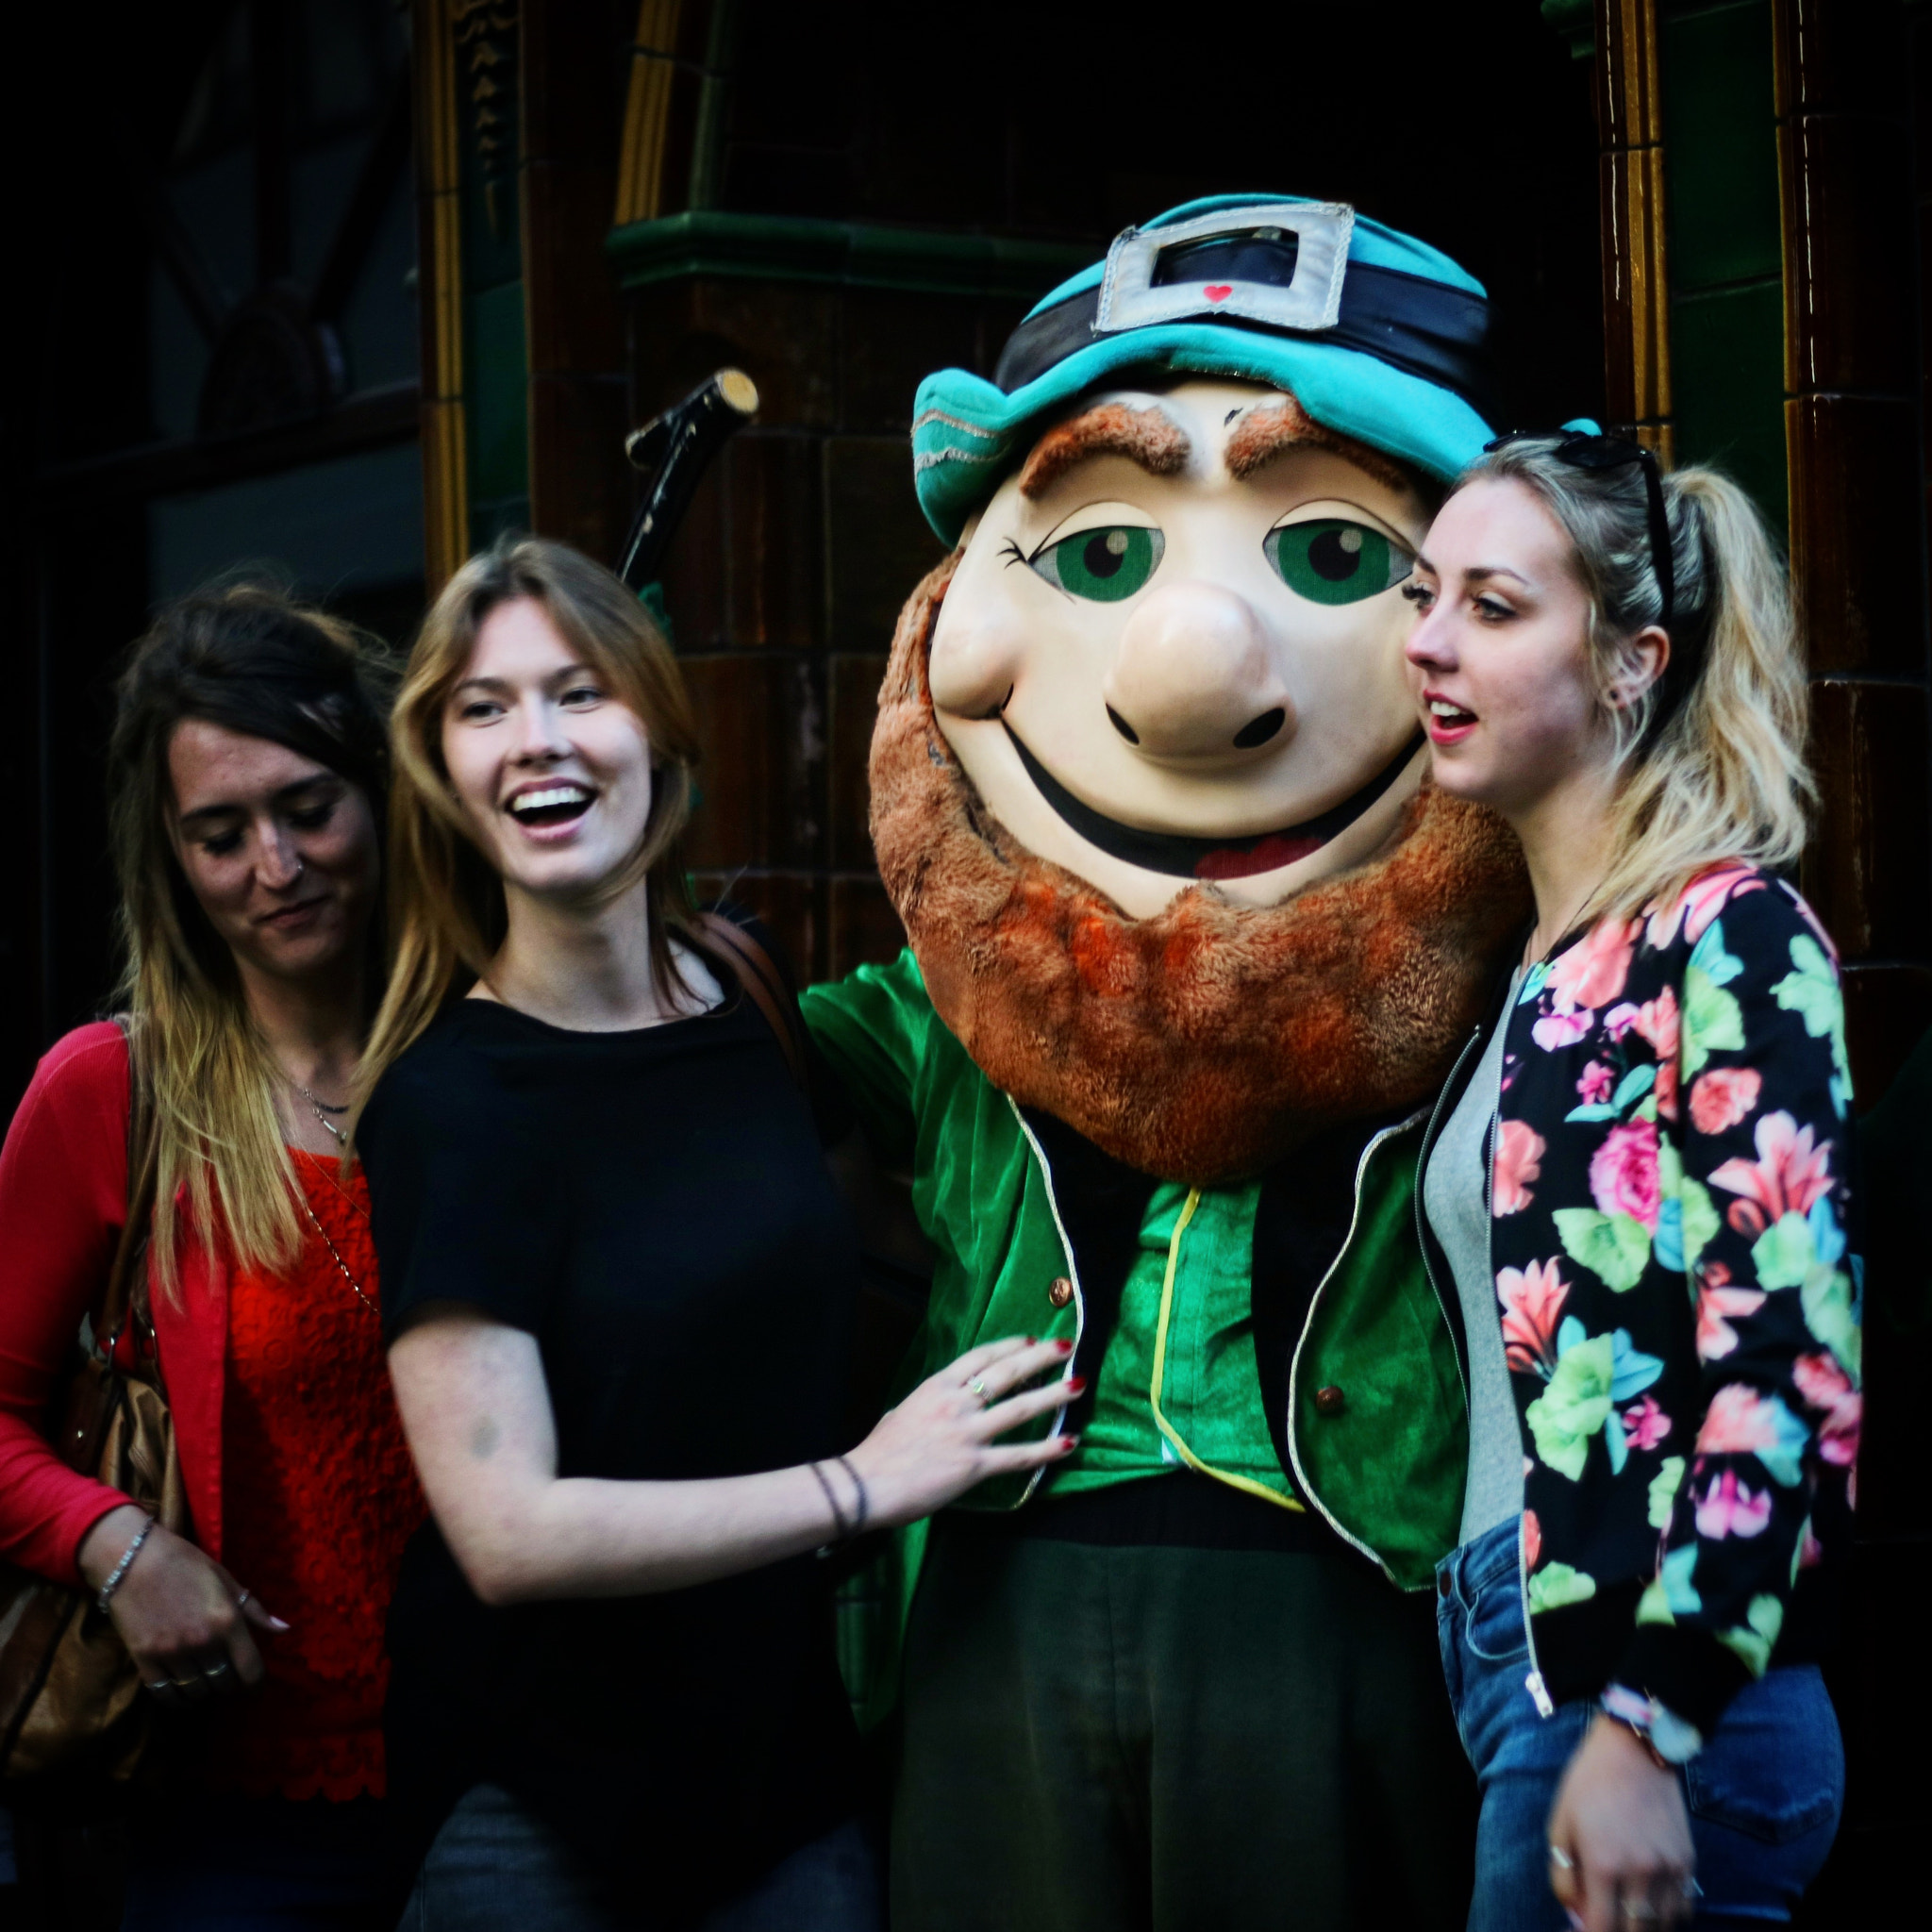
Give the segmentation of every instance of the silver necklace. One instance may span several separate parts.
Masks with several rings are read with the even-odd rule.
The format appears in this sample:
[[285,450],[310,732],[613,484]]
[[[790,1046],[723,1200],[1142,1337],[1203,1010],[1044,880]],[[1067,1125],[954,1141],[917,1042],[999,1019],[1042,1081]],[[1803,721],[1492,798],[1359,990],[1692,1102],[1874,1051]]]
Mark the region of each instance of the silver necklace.
[[350,1110],[348,1105],[335,1106],[322,1102],[313,1091],[299,1082],[290,1078],[289,1084],[308,1102],[318,1124],[328,1132],[339,1146],[346,1146],[346,1135],[328,1116],[345,1114]]

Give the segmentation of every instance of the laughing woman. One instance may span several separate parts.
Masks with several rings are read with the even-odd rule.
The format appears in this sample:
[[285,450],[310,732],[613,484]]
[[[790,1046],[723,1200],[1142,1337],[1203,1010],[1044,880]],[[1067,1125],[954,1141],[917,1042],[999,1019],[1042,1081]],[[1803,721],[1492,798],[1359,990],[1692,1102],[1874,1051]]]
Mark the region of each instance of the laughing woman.
[[1851,1091],[1831,942],[1779,873],[1804,842],[1806,685],[1784,580],[1759,519],[1737,487],[1705,470],[1663,475],[1649,453],[1592,433],[1506,440],[1466,476],[1430,528],[1411,594],[1422,614],[1407,650],[1442,790],[1495,807],[1522,837],[1538,908],[1518,969],[1453,1074],[1423,1153],[1422,1197],[1433,1272],[1465,1316],[1473,1437],[1460,1545],[1439,1569],[1442,1657],[1483,1795],[1472,1929],[1538,1932],[1572,1922],[1607,1932],[1639,1922],[1723,1925],[1783,1922],[1831,1846],[1844,1769],[1834,1712],[1816,1666],[1832,1569],[1846,1546],[1859,1414],[1857,1263],[1846,1248]]
[[408,1556],[390,1630],[395,1663],[390,1730],[398,1800],[426,1854],[406,1924],[427,1932],[652,1925],[865,1932],[878,1924],[877,1878],[856,1818],[855,1734],[835,1665],[820,1547],[845,1535],[925,1515],[992,1473],[1035,1467],[1068,1451],[1066,1439],[1002,1446],[993,1440],[1062,1399],[1027,1386],[1067,1352],[1016,1339],[974,1351],[924,1385],[846,1456],[835,1453],[857,1244],[829,1182],[811,1112],[764,1017],[700,938],[678,850],[692,794],[694,724],[674,658],[619,580],[559,544],[525,538],[470,561],[425,621],[396,712],[395,971],[366,1065],[375,1089],[358,1127],[386,1277],[392,1379],[434,1516]]

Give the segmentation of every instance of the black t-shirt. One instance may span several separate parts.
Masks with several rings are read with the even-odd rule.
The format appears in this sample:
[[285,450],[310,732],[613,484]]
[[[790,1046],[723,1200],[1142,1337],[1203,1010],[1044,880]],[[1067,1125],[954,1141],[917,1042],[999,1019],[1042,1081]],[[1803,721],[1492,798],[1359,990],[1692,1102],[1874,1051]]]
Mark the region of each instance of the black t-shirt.
[[[557,1424],[559,1475],[625,1479],[727,1477],[834,1455],[858,1260],[854,1232],[827,1176],[812,1115],[758,1011],[741,995],[706,1016],[620,1034],[564,1031],[492,1002],[456,1001],[383,1077],[358,1129],[390,1335],[429,1302],[463,1302],[537,1338]],[[472,1591],[431,1522],[408,1549],[391,1617],[390,1783],[403,1832],[420,1849],[464,1790],[482,1780],[502,1784],[651,1909],[676,1911],[732,1891],[853,1811],[857,1740],[836,1666],[824,1567],[808,1557],[698,1587],[634,1597],[488,1607]]]

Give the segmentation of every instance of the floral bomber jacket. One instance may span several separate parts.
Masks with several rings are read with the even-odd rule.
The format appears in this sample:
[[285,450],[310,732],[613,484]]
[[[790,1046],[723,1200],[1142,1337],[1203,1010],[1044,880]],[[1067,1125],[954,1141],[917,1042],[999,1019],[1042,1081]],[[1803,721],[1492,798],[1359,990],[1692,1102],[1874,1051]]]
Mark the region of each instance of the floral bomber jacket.
[[[1526,1453],[1523,1565],[1534,1693],[1561,1701],[1616,1681],[1645,1692],[1707,1736],[1729,1698],[1771,1663],[1815,1655],[1825,1635],[1824,1554],[1846,1544],[1859,1427],[1861,1268],[1847,1241],[1851,1094],[1837,965],[1831,942],[1797,892],[1768,874],[1735,864],[1704,873],[1674,901],[1633,921],[1607,919],[1527,973],[1507,1012],[1502,1091],[1491,1142],[1491,1252],[1507,1357]],[[1455,1107],[1455,1078],[1437,1119]]]

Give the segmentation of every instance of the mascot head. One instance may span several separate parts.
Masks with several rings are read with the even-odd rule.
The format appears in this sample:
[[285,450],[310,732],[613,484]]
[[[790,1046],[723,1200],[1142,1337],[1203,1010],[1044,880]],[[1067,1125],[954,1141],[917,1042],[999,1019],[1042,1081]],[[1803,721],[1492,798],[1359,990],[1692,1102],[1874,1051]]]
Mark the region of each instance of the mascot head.
[[1438,1081],[1525,901],[1514,842],[1492,818],[1426,791],[1426,750],[1401,658],[1410,612],[1401,592],[1441,486],[1481,450],[1485,294],[1441,253],[1334,205],[1240,195],[1192,203],[1119,238],[1106,259],[1045,297],[1007,343],[993,381],[946,370],[921,386],[913,433],[916,487],[929,522],[956,548],[903,613],[873,749],[874,842],[937,1009],[996,1084],[1148,1173],[1204,1183],[1258,1170],[1322,1124],[1413,1105]]

